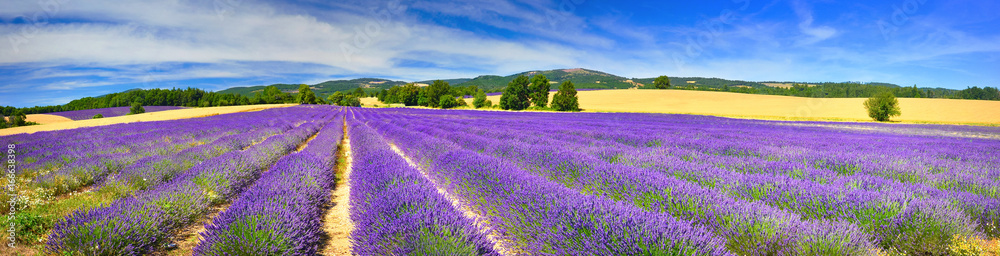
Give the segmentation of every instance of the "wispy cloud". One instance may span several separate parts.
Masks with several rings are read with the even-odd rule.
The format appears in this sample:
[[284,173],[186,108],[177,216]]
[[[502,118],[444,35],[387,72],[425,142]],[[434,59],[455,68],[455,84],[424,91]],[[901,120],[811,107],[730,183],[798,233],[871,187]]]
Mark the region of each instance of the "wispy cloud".
[[[1000,32],[988,28],[1000,26],[996,13],[987,11],[997,3],[927,4],[895,33],[892,41],[883,40],[873,22],[892,15],[892,4],[861,2],[846,3],[791,1],[747,2],[725,1],[696,4],[681,2],[646,2],[642,3],[538,0],[464,1],[252,1],[80,1],[58,0],[56,6],[40,6],[34,1],[6,2],[0,12],[0,72],[1,105],[25,106],[49,101],[51,92],[60,92],[64,100],[133,88],[161,88],[193,86],[211,89],[281,82],[294,83],[361,77],[382,77],[410,81],[443,78],[470,77],[483,74],[510,74],[531,69],[586,67],[631,77],[672,76],[704,76],[751,80],[876,81],[961,88],[971,83],[1000,84],[998,74],[982,70],[998,70]],[[694,41],[699,54],[687,56]],[[673,56],[686,55],[681,66]],[[31,21],[39,12],[45,20]],[[730,18],[719,26],[719,17]]]

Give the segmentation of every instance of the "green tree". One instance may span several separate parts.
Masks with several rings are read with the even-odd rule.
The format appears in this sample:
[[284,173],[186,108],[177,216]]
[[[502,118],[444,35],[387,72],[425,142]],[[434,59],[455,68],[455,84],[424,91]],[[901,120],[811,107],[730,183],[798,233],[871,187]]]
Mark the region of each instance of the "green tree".
[[658,76],[654,81],[654,85],[656,89],[667,89],[671,87],[670,81],[669,77],[665,76]]
[[318,103],[315,95],[308,85],[304,84],[299,85],[298,93],[298,98],[297,100],[299,104],[314,104]]
[[551,87],[548,79],[542,74],[538,74],[532,78],[530,88],[530,94],[529,96],[533,104],[534,105],[540,107],[547,107],[548,103],[548,98],[550,87]]
[[428,93],[426,88],[422,88],[418,90],[417,105],[420,106],[430,106],[430,101],[428,97]]
[[23,126],[27,125],[26,114],[21,110],[16,110],[9,118],[9,127],[16,127]]
[[440,107],[439,101],[441,98],[441,96],[449,94],[451,89],[449,83],[441,80],[435,80],[431,85],[427,87],[426,91],[427,102],[427,106],[432,107]]
[[483,90],[479,89],[474,96],[473,105],[476,108],[481,108],[486,106],[487,99],[486,96],[485,92]]
[[145,110],[142,105],[138,102],[135,102],[131,105],[129,115],[145,113]]
[[419,103],[421,88],[412,83],[411,83],[401,88],[399,96],[399,103],[403,103],[407,106],[415,106],[419,105]]
[[101,114],[97,114],[93,116],[92,119],[98,119],[103,118],[103,115]]
[[901,111],[896,97],[890,92],[882,92],[874,95],[864,102],[864,105],[870,117],[877,121],[883,122],[888,121],[892,117],[901,115]]
[[500,100],[500,107],[505,110],[523,110],[530,106],[528,87],[530,83],[529,78],[523,75],[520,75],[508,84],[503,93]]
[[365,94],[364,90],[360,87],[359,87],[355,89],[352,94],[355,96],[360,98],[365,96]]
[[337,91],[339,92],[335,92],[327,97],[327,100],[332,104],[337,105],[341,105],[339,104],[345,97],[345,95],[341,92]]
[[352,94],[348,94],[350,95],[345,95],[337,105],[342,106],[355,107],[359,107],[361,106],[360,99],[354,95]]
[[570,81],[566,81],[561,84],[559,89],[553,97],[552,107],[558,111],[579,111],[577,92],[572,82]]
[[0,129],[8,128],[8,122],[3,114],[0,114]]
[[441,95],[438,100],[440,108],[445,109],[453,108],[459,106],[459,104],[455,97],[450,95]]
[[[275,86],[268,86],[263,90],[262,96],[263,102],[268,104],[285,103],[292,100],[290,94],[283,92]],[[197,100],[192,101],[197,103]]]

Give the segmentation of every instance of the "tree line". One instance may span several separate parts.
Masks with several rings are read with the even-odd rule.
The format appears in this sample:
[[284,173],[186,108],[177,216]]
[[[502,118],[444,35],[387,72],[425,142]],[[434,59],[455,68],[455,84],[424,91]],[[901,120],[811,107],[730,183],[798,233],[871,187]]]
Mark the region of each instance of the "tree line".
[[558,111],[579,111],[578,101],[574,84],[570,80],[565,81],[561,84],[559,89],[553,97],[551,107],[549,108],[549,92],[551,89],[551,84],[544,74],[538,74],[529,79],[527,76],[521,75],[512,80],[506,87],[500,99],[499,105],[501,109],[508,110],[522,110],[534,107],[535,109],[550,109]]
[[[720,86],[707,86],[699,84],[695,85],[691,84],[672,87],[678,89],[706,91],[718,91],[753,94],[822,98],[865,98],[877,95],[884,92],[888,92],[900,98],[934,98],[957,99],[988,100],[1000,100],[1000,91],[995,87],[971,87],[961,90],[956,90],[941,88],[918,88],[917,86],[901,87],[893,85],[878,83],[834,83],[804,84],[794,83],[787,88],[775,87],[749,87],[724,85]],[[655,85],[655,89],[664,89]]]
[[[402,86],[395,86],[381,91],[376,94],[377,99],[386,104],[402,104],[406,106],[421,106],[444,109],[465,106],[467,106],[464,96],[473,96],[472,108],[494,108],[494,103],[487,99],[486,92],[476,86],[460,87],[451,87],[447,81],[437,80],[424,88],[413,83]],[[541,109],[550,109],[560,111],[579,111],[575,89],[573,83],[569,81],[563,82],[558,92],[553,96],[551,108],[549,104],[549,92],[551,88],[550,81],[541,73],[531,78],[521,75],[509,82],[503,91],[498,107],[505,110],[522,110],[530,108]]]
[[[375,96],[382,102],[388,104],[403,104],[407,106],[422,106],[436,108],[451,108],[468,105],[464,99],[464,96],[472,94],[478,96],[481,92],[485,98],[485,92],[475,86],[467,87],[451,87],[447,81],[437,80],[424,87],[418,86],[414,83],[409,83],[403,86],[395,86],[381,91]],[[469,90],[476,90],[471,92]]]

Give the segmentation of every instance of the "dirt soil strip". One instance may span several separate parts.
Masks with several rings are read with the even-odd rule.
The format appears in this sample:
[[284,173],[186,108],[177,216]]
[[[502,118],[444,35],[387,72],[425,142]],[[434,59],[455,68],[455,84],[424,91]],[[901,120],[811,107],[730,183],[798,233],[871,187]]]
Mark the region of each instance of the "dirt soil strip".
[[[324,230],[328,236],[327,244],[321,252],[324,255],[352,255],[352,251],[351,234],[354,229],[354,225],[350,217],[349,211],[351,186],[350,177],[353,166],[353,157],[345,119],[344,129],[344,133],[340,149],[338,152],[338,162],[336,170],[337,185],[331,194],[332,206],[324,217]],[[341,162],[340,159],[346,159]]]
[[178,232],[173,236],[172,241],[177,247],[169,248],[165,251],[160,251],[152,253],[151,255],[158,256],[185,256],[193,254],[193,250],[200,242],[203,238],[202,233],[206,230],[206,226],[211,225],[213,220],[222,212],[230,206],[231,202],[226,204],[215,206],[210,209],[208,214],[202,215],[196,223],[188,226]]
[[490,224],[487,219],[473,211],[467,205],[463,204],[459,198],[453,195],[444,189],[431,178],[426,169],[415,163],[408,157],[393,143],[388,143],[395,153],[404,158],[407,163],[412,167],[418,170],[425,179],[433,185],[437,189],[438,193],[442,194],[452,205],[456,209],[462,212],[466,218],[472,219],[481,234],[485,234],[487,238],[494,246],[494,250],[503,255],[519,255],[513,248],[515,243],[512,241],[500,239],[499,234],[490,228]]

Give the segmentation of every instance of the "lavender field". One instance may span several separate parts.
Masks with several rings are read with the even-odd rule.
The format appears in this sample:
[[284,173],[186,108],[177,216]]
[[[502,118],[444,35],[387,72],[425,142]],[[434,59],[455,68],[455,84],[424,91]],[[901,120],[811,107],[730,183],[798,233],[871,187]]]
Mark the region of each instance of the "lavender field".
[[[125,124],[0,137],[4,145],[16,145],[16,195],[2,194],[0,199],[16,203],[0,212],[11,217],[1,224],[15,227],[19,245],[46,254],[73,255],[728,255],[992,255],[1000,252],[1000,127],[763,121],[682,115],[605,113],[561,113],[404,109],[371,109],[324,106],[298,106],[193,119]],[[344,242],[351,253],[330,253],[331,245]],[[323,216],[339,214],[350,223],[333,223]],[[348,190],[347,197],[334,196],[338,190]]]

